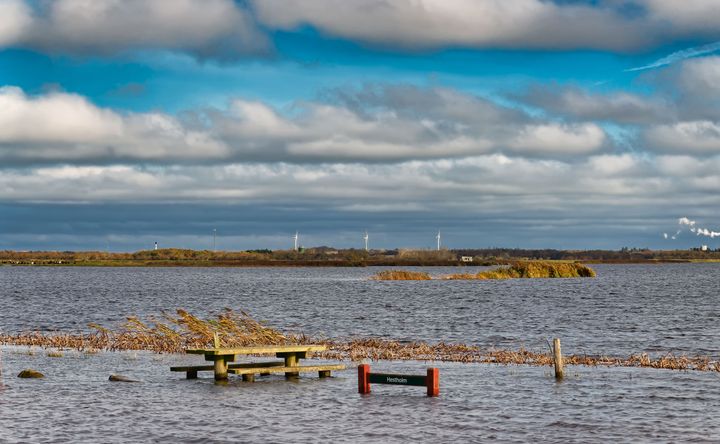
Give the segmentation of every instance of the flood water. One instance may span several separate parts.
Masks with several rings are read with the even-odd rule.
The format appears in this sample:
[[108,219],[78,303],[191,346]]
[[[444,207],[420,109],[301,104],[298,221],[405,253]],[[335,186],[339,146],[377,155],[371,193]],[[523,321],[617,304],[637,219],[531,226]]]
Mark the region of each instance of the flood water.
[[[489,442],[720,442],[720,374],[645,369],[569,367],[566,380],[556,383],[549,368],[447,363],[395,362],[370,363],[375,371],[423,373],[428,364],[440,368],[441,397],[426,398],[423,389],[374,386],[372,395],[359,396],[354,366],[326,381],[310,375],[292,383],[274,375],[249,384],[232,378],[228,385],[215,385],[210,373],[193,382],[169,370],[169,365],[202,361],[196,356],[119,353],[85,354],[67,351],[61,358],[50,358],[45,351],[2,347],[3,386],[0,390],[0,442],[276,442],[292,440],[303,442]],[[113,327],[130,314],[145,316],[180,307],[199,314],[214,314],[226,307],[245,311],[281,330],[335,338],[364,336],[411,340],[441,341],[545,351],[547,338],[562,337],[564,352],[626,356],[633,353],[707,355],[720,360],[720,264],[670,264],[662,265],[596,265],[596,279],[542,279],[534,280],[378,282],[367,279],[380,269],[270,268],[0,268],[0,328],[4,333],[31,330],[86,331],[89,321]],[[36,368],[47,374],[45,380],[23,380],[14,377],[23,368]],[[107,382],[113,372],[142,380],[136,384]],[[432,275],[448,274],[457,269],[427,268]]]

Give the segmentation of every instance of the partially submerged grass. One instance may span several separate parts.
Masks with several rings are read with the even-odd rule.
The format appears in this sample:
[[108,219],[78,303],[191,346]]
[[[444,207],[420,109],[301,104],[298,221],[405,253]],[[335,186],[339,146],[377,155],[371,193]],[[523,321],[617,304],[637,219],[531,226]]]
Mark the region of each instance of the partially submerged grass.
[[[9,335],[0,335],[0,344],[55,349],[77,349],[89,354],[99,351],[148,350],[160,353],[184,353],[187,348],[208,348],[213,346],[213,335],[217,332],[223,347],[309,343],[326,344],[329,350],[315,354],[320,358],[359,361],[364,359],[379,360],[411,360],[501,364],[510,365],[553,366],[553,357],[551,353],[539,353],[521,349],[517,350],[485,349],[471,345],[442,343],[432,344],[424,342],[403,342],[374,338],[352,339],[344,341],[321,340],[301,335],[286,335],[253,319],[245,311],[237,313],[227,309],[215,318],[201,319],[183,310],[178,310],[176,316],[165,314],[158,319],[145,322],[136,317],[130,317],[118,331],[113,331],[98,325],[92,325],[96,332],[88,334],[42,334],[38,332]],[[627,357],[616,357],[577,355],[563,356],[566,365],[638,367],[679,370],[687,370],[720,372],[720,361],[701,356],[694,357],[667,355],[653,358],[647,354],[638,354]]]
[[429,274],[425,272],[419,272],[399,270],[387,270],[378,273],[372,278],[375,280],[432,280]]
[[221,345],[225,347],[245,346],[259,344],[290,344],[304,341],[304,336],[285,335],[277,330],[265,326],[242,311],[238,313],[227,309],[215,318],[201,319],[181,309],[174,315],[167,314],[145,321],[135,316],[128,317],[125,323],[116,331],[94,324],[88,324],[95,332],[88,334],[44,334],[37,332],[22,333],[13,335],[0,335],[0,343],[9,345],[34,346],[57,349],[76,349],[90,354],[102,350],[114,351],[127,350],[149,350],[162,353],[181,353],[188,348],[212,347],[214,334],[218,333]]
[[[416,360],[513,365],[554,366],[554,359],[552,353],[536,353],[522,348],[517,350],[488,349],[462,344],[449,344],[445,343],[431,344],[420,342],[403,343],[384,339],[358,339],[343,343],[332,343],[328,351],[318,354],[325,359],[349,359],[356,362],[364,359],[379,360]],[[612,367],[639,367],[676,370],[687,370],[720,372],[720,361],[714,361],[707,357],[700,356],[696,357],[678,356],[668,354],[657,358],[653,358],[644,353],[623,357],[576,355],[563,356],[563,360],[566,365],[601,366]]]
[[582,264],[576,263],[547,262],[543,261],[532,261],[530,262],[520,262],[508,267],[503,267],[492,270],[480,272],[474,275],[466,274],[459,274],[447,276],[446,279],[477,279],[481,280],[490,279],[536,278],[564,278],[595,277],[596,274],[594,270]]
[[[454,274],[443,277],[442,279],[453,280],[480,280],[526,278],[563,278],[596,277],[595,270],[580,263],[564,262],[532,261],[514,263],[510,266],[479,272],[475,274],[469,273]],[[376,274],[372,279],[379,280],[432,280],[428,273],[399,270],[388,270]]]

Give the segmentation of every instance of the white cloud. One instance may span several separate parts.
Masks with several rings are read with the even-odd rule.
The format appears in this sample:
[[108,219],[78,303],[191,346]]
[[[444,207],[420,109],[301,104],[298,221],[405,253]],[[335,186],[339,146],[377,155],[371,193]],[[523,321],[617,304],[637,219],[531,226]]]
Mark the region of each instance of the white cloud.
[[164,114],[149,113],[121,115],[110,110],[97,107],[82,97],[66,93],[51,93],[45,96],[31,97],[14,87],[2,87],[0,91],[0,133],[0,158],[6,165],[13,162],[30,163],[43,162],[104,161],[110,158],[117,162],[133,159],[158,160],[192,158],[199,159],[217,158],[226,155],[227,149],[223,143],[212,139],[208,134],[188,129],[174,118]]
[[0,25],[0,45],[26,47],[54,53],[93,54],[112,54],[129,50],[162,49],[184,51],[203,57],[233,58],[239,54],[260,52],[268,50],[268,41],[265,35],[258,30],[250,15],[231,0],[57,0],[38,3],[34,14],[30,14],[29,0],[0,0],[0,13],[6,11],[8,19],[0,18],[1,24],[7,21],[13,25],[9,34]]
[[644,96],[621,91],[602,94],[594,93],[574,87],[556,88],[548,88],[544,85],[537,85],[531,89],[529,93],[519,96],[520,100],[523,100],[546,111],[550,111],[580,119],[605,121],[622,124],[635,124],[658,123],[662,121],[673,119],[675,115],[673,104],[657,95],[649,96]]
[[553,155],[581,155],[601,149],[606,138],[602,129],[593,123],[560,124],[532,118],[520,112],[460,92],[438,89],[402,88],[406,102],[395,103],[393,86],[366,97],[359,91],[351,106],[345,103],[297,102],[290,114],[284,115],[265,103],[236,99],[226,108],[199,112],[198,118],[185,121],[164,113],[120,113],[94,105],[80,95],[58,92],[29,97],[21,89],[10,87],[0,88],[0,159],[8,165],[69,162],[108,164],[120,162],[149,162],[155,164],[170,164],[189,161],[218,162],[246,161],[325,162],[380,162],[464,157],[496,152],[530,153],[534,156]]
[[686,152],[698,154],[715,154],[720,153],[720,125],[716,122],[704,120],[705,121],[695,121],[679,122],[674,124],[654,126],[648,129],[645,134],[645,139],[648,146],[653,149],[657,149],[665,151]]
[[10,45],[17,41],[26,31],[28,27],[32,22],[31,12],[29,7],[21,0],[0,0],[0,47]]
[[510,147],[514,150],[525,152],[553,153],[566,154],[586,154],[598,150],[603,144],[605,140],[605,133],[600,127],[593,123],[577,124],[552,124],[529,125],[522,129],[517,137],[510,142]]
[[667,32],[669,33],[687,31],[696,32],[709,32],[717,34],[717,20],[718,4],[716,0],[637,0],[646,8],[651,19],[664,24],[668,27]]
[[710,93],[716,95],[720,94],[720,57],[706,57],[698,59],[690,60],[683,64],[679,81],[681,86],[685,93],[692,93],[697,95]]
[[[404,211],[427,208],[439,209],[462,205],[462,211],[502,211],[519,207],[526,210],[554,208],[573,213],[581,205],[599,208],[622,205],[644,205],[647,210],[661,202],[665,205],[684,205],[685,194],[705,192],[705,184],[697,182],[694,172],[670,176],[653,160],[628,154],[594,156],[578,162],[512,157],[495,154],[449,160],[418,160],[394,164],[298,164],[274,163],[160,167],[137,167],[126,165],[92,166],[56,166],[4,171],[0,178],[0,201],[133,202],[144,201],[203,202],[207,201],[228,203],[254,201],[281,204],[311,202],[356,211],[389,211],[395,204]],[[704,182],[720,180],[720,170],[714,169],[701,176]],[[715,192],[705,204],[720,203],[720,199]],[[712,160],[717,166],[720,157]]]
[[255,0],[254,7],[260,20],[270,27],[293,29],[305,24],[310,24],[329,34],[376,44],[382,43],[413,48],[428,48],[449,46],[496,47],[528,47],[561,49],[580,48],[594,48],[624,50],[640,47],[655,37],[643,22],[635,23],[611,9],[571,4],[562,5],[540,0],[489,0],[485,1],[465,0],[386,0],[370,2],[363,0],[347,0],[340,2],[332,0]]

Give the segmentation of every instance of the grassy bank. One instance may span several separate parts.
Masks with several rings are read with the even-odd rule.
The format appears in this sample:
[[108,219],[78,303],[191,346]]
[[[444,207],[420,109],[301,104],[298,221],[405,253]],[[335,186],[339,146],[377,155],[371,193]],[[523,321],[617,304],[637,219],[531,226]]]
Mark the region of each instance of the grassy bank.
[[[321,358],[357,361],[366,359],[377,360],[416,360],[515,365],[553,366],[552,353],[534,352],[523,349],[515,350],[483,349],[474,345],[460,344],[413,342],[408,343],[384,339],[362,338],[341,341],[313,338],[300,334],[286,334],[262,324],[245,313],[226,310],[215,318],[201,319],[181,309],[174,315],[167,314],[144,321],[136,317],[129,317],[126,323],[117,330],[111,330],[95,324],[89,326],[96,331],[86,334],[57,333],[49,334],[35,333],[0,334],[0,344],[65,350],[72,349],[93,353],[99,351],[145,350],[161,353],[184,353],[186,348],[204,348],[213,346],[213,337],[216,332],[223,347],[275,344],[318,343],[329,345],[327,351],[315,355]],[[646,354],[635,354],[628,357],[616,357],[577,355],[564,356],[564,362],[569,365],[640,367],[664,369],[720,372],[720,362],[702,356],[692,357],[668,355],[653,358]]]
[[122,253],[118,252],[84,251],[0,251],[0,265],[21,266],[78,266],[111,267],[291,267],[422,266],[467,266],[507,265],[527,261],[601,263],[654,263],[679,262],[720,262],[720,251],[703,251],[687,250],[665,251],[636,250],[610,251],[573,251],[494,249],[480,250],[428,250],[406,249],[380,250],[336,249],[328,247],[318,247],[299,250],[274,250],[219,251],[180,249],[173,248]]

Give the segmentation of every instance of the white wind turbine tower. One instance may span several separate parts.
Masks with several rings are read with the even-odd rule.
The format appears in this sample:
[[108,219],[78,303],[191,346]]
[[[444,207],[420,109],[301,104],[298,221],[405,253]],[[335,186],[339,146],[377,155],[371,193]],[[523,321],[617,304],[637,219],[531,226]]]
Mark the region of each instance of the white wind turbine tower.
[[365,251],[369,251],[369,236],[367,230],[366,230],[363,237],[365,246]]
[[439,229],[438,232],[436,236],[437,242],[437,251],[440,251],[441,245],[441,233]]
[[294,251],[298,251],[298,246],[299,234],[297,230],[294,236]]

